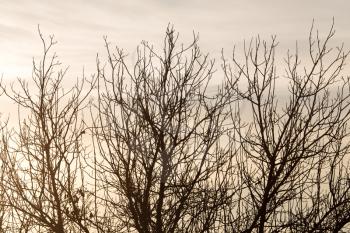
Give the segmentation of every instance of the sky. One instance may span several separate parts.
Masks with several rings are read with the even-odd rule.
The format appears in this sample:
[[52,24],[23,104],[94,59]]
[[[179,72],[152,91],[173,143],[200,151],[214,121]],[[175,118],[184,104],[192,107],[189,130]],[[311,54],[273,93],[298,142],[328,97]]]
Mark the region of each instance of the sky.
[[306,40],[313,18],[315,22],[315,27],[322,32],[327,32],[334,16],[336,33],[335,40],[350,45],[350,15],[348,11],[350,7],[350,0],[295,0],[291,1],[275,0],[218,0],[214,1],[204,0],[79,0],[41,0],[0,0],[0,73],[4,79],[11,79],[17,77],[25,78],[31,75],[32,59],[40,57],[42,51],[38,31],[38,25],[45,36],[53,34],[58,42],[54,49],[57,53],[63,65],[69,66],[69,76],[80,76],[83,69],[88,73],[95,72],[95,61],[97,53],[103,53],[104,49],[103,36],[107,36],[109,41],[127,50],[131,57],[142,40],[146,40],[155,45],[161,44],[167,24],[173,25],[180,34],[180,41],[186,43],[190,40],[194,32],[199,34],[201,47],[204,52],[210,53],[212,57],[218,59],[222,48],[229,53],[235,45],[241,44],[244,39],[248,40],[252,37],[259,35],[263,38],[268,38],[272,35],[276,35],[280,45],[280,51],[286,52],[288,48],[294,48],[296,40],[301,42]]

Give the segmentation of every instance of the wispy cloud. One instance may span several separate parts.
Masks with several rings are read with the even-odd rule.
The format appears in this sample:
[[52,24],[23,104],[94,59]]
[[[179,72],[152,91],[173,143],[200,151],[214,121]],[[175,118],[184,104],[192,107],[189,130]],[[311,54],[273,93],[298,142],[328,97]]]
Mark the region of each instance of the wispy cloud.
[[317,1],[280,1],[274,0],[262,1],[256,0],[252,1],[224,0],[220,1],[198,0],[154,0],[144,1],[130,0],[126,1],[106,0],[39,1],[35,0],[14,0],[10,1],[0,0],[0,50],[2,54],[0,60],[0,72],[12,77],[16,72],[16,66],[23,68],[23,64],[28,63],[28,71],[31,64],[31,57],[40,54],[40,42],[37,35],[36,28],[39,23],[45,34],[55,34],[60,43],[57,49],[63,60],[72,65],[72,69],[81,70],[82,65],[86,67],[93,66],[96,52],[103,50],[102,35],[108,35],[110,40],[117,42],[122,47],[131,49],[143,39],[148,40],[153,43],[159,42],[168,23],[174,24],[185,40],[190,38],[193,30],[200,33],[202,47],[207,51],[218,54],[222,48],[231,49],[233,44],[255,35],[260,34],[267,36],[275,34],[289,46],[296,39],[306,38],[311,21],[315,19],[319,30],[326,30],[329,26],[334,15],[337,29],[341,39],[350,44],[350,29],[348,25],[350,17],[346,11],[350,5],[348,1],[341,0],[329,1],[323,0]]

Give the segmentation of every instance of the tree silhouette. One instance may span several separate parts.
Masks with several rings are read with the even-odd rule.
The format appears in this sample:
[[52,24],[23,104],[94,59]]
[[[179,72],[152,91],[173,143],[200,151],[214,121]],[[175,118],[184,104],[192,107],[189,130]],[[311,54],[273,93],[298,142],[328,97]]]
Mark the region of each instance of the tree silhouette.
[[215,229],[217,211],[227,202],[225,181],[227,172],[223,169],[230,158],[228,148],[221,145],[221,139],[225,133],[224,121],[229,116],[225,107],[228,100],[221,91],[211,96],[207,96],[207,86],[213,72],[213,63],[207,56],[202,54],[197,44],[197,36],[187,48],[182,46],[176,47],[177,36],[172,28],[167,28],[162,54],[157,54],[152,47],[145,43],[138,49],[137,60],[131,69],[127,66],[124,53],[118,47],[113,54],[107,41],[108,61],[107,67],[98,64],[99,84],[99,96],[97,110],[99,114],[95,133],[103,162],[99,167],[104,195],[102,199],[110,218],[114,221],[115,229],[119,231],[158,232],[177,232],[181,231],[202,232]]
[[[1,124],[0,163],[0,232],[138,232],[142,233],[211,232],[350,232],[350,183],[349,169],[350,143],[348,123],[350,116],[350,80],[342,75],[348,54],[343,47],[330,47],[334,32],[333,26],[323,40],[311,27],[308,43],[308,58],[300,56],[298,50],[293,54],[288,52],[283,64],[277,60],[275,36],[268,42],[256,38],[245,44],[242,59],[235,50],[231,60],[223,56],[222,63],[224,79],[214,79],[216,67],[214,61],[200,51],[197,35],[188,46],[178,44],[178,35],[171,26],[167,28],[163,46],[160,53],[145,41],[138,47],[136,61],[131,63],[124,51],[105,40],[107,58],[105,63],[97,57],[97,74],[90,79],[84,77],[70,86],[62,84],[67,70],[60,70],[60,63],[51,50],[55,43],[52,36],[47,40],[40,34],[43,46],[43,57],[39,63],[33,62],[33,74],[30,82],[22,79],[9,87],[1,83],[1,90],[18,108],[18,125],[10,129],[5,121]],[[90,114],[91,120],[84,120],[84,113]]]
[[18,127],[9,132],[7,143],[2,152],[2,170],[4,174],[2,179],[3,197],[7,206],[12,209],[12,227],[11,232],[89,232],[88,209],[88,196],[85,188],[84,173],[82,165],[83,160],[86,155],[82,140],[82,132],[86,126],[82,123],[81,112],[86,105],[85,101],[92,89],[93,83],[88,83],[85,77],[67,90],[62,87],[62,82],[67,70],[56,70],[60,64],[55,53],[51,55],[50,51],[55,42],[51,36],[47,41],[39,31],[43,46],[43,57],[39,63],[33,62],[33,74],[31,83],[23,79],[18,80],[17,85],[12,85],[9,89],[2,83],[1,88],[8,97],[17,104],[19,117]]
[[[285,60],[286,66],[284,75],[278,74],[275,62],[275,49],[277,45],[274,37],[270,44],[258,38],[247,46],[244,51],[245,58],[242,63],[233,56],[231,66],[228,61],[224,61],[224,67],[232,95],[240,98],[232,105],[232,120],[235,130],[234,138],[239,146],[239,152],[236,157],[236,184],[241,190],[233,197],[225,222],[231,232],[340,232],[349,231],[350,212],[349,171],[349,132],[348,123],[350,115],[350,105],[349,78],[340,75],[349,52],[344,52],[343,47],[329,48],[328,43],[334,35],[333,25],[325,39],[321,40],[312,27],[309,38],[309,54],[310,66],[298,56],[298,51],[294,55],[288,54]],[[289,94],[278,92],[277,83],[286,83]],[[243,104],[246,108],[242,109]]]

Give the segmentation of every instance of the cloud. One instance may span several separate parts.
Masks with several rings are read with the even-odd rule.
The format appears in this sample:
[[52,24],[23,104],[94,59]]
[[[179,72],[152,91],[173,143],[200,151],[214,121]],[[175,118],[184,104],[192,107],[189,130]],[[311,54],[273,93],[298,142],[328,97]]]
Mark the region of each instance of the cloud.
[[336,27],[342,39],[349,43],[350,31],[348,24],[350,17],[346,10],[350,5],[349,1],[337,0],[331,2],[326,0],[314,1],[304,1],[300,0],[288,1],[269,0],[265,1],[251,0],[246,1],[230,0],[213,1],[207,0],[130,0],[126,1],[106,0],[77,0],[65,1],[49,0],[45,1],[29,0],[23,1],[15,0],[9,1],[1,0],[0,27],[0,51],[6,51],[11,53],[10,65],[6,58],[0,59],[0,69],[7,70],[7,66],[15,67],[17,62],[19,66],[26,62],[30,65],[32,56],[40,55],[40,42],[37,35],[36,27],[39,23],[44,34],[55,34],[60,43],[56,47],[58,54],[62,54],[62,59],[72,66],[72,70],[76,69],[80,71],[83,65],[94,67],[95,54],[103,49],[103,35],[108,35],[110,40],[132,52],[136,45],[143,39],[157,45],[162,39],[167,23],[172,23],[181,34],[181,39],[189,42],[193,31],[200,33],[200,43],[204,51],[212,52],[214,56],[218,56],[222,48],[228,50],[232,49],[233,45],[258,34],[266,38],[275,33],[286,48],[294,44],[295,39],[301,40],[306,38],[312,19],[316,19],[316,24],[320,31],[325,31],[329,26],[334,15],[336,19]]

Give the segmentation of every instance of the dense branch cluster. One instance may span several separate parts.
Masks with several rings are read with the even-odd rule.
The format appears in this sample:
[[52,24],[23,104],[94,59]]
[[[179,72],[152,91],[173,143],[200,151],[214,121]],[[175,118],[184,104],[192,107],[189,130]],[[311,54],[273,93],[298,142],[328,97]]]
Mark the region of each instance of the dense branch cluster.
[[[274,36],[269,43],[257,38],[245,44],[241,58],[234,50],[232,58],[223,57],[221,64],[223,77],[216,77],[214,61],[199,49],[197,35],[187,47],[178,43],[178,34],[169,26],[160,53],[145,41],[137,48],[137,60],[131,66],[124,51],[105,40],[107,59],[97,58],[97,72],[91,78],[81,77],[71,86],[64,84],[66,71],[51,50],[55,42],[52,36],[47,40],[40,34],[43,46],[43,56],[39,62],[33,62],[32,80],[20,79],[11,85],[1,82],[2,98],[6,97],[18,107],[18,125],[10,127],[5,121],[1,124],[0,163],[0,232],[100,232],[137,232],[141,233],[212,232],[345,232],[350,230],[350,139],[348,123],[350,119],[350,80],[342,74],[348,54],[342,47],[328,47],[334,33],[333,26],[323,40],[312,27],[309,37],[308,58],[288,52],[283,64],[275,57],[277,42]],[[286,88],[282,91],[277,88],[282,85]]]

